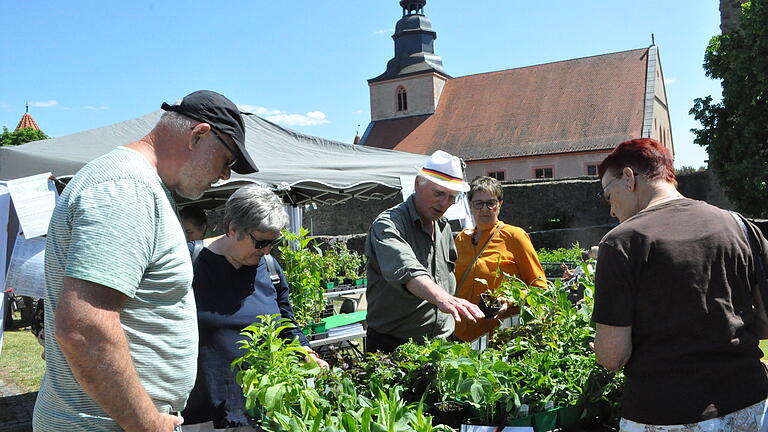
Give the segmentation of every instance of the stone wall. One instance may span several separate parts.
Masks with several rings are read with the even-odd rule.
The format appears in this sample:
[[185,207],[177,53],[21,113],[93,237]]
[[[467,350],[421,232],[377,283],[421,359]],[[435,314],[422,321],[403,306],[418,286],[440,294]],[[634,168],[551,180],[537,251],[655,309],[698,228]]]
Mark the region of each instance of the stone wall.
[[[504,202],[499,218],[508,223],[522,227],[528,232],[536,248],[551,248],[568,247],[577,242],[583,247],[594,245],[618,222],[610,215],[609,206],[595,197],[601,188],[598,180],[594,177],[546,180],[532,180],[503,184]],[[311,229],[311,233],[322,242],[344,241],[350,249],[362,253],[366,234],[371,223],[380,212],[402,202],[398,198],[386,200],[372,200],[366,201],[350,200],[341,205],[310,207],[305,209],[303,225]],[[679,191],[687,197],[705,201],[722,208],[733,209],[713,174],[707,171],[678,176]],[[208,212],[209,227],[212,232],[221,232],[216,227],[220,225],[221,211]],[[768,234],[768,221],[757,221],[761,229]],[[458,231],[461,227],[455,222],[451,224],[454,231]]]
[[[614,225],[616,221],[610,214],[609,206],[595,197],[602,189],[596,177],[584,177],[584,178],[545,180],[532,180],[504,184],[504,203],[499,218],[508,223],[519,226],[530,232],[557,229],[568,229],[585,227]],[[365,201],[351,200],[339,206],[319,206],[315,209],[309,208],[305,210],[303,223],[305,227],[311,228],[314,235],[342,235],[366,233],[371,223],[380,212],[401,202],[399,198],[382,201]],[[679,176],[679,190],[687,197],[706,201],[723,208],[732,208],[714,177],[708,171]]]

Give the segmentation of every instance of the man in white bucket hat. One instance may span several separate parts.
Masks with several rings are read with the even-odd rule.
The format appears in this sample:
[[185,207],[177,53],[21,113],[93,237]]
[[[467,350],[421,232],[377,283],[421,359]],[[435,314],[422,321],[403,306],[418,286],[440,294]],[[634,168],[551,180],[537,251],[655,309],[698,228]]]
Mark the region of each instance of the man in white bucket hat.
[[473,322],[484,316],[478,306],[454,296],[456,283],[453,271],[457,253],[448,220],[442,216],[461,194],[469,190],[469,186],[464,179],[463,164],[459,158],[440,150],[432,154],[423,167],[417,169],[419,174],[415,181],[415,192],[404,202],[381,213],[372,224],[366,240],[368,283],[366,295],[368,303],[367,324],[367,351],[391,352],[410,338],[420,342],[423,338],[446,338],[453,332],[455,321],[467,319]]

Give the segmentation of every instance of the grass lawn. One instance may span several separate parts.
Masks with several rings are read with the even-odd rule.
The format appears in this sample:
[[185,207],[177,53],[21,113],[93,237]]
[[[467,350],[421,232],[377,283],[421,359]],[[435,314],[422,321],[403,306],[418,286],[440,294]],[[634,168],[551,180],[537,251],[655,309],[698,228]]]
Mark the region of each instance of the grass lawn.
[[28,392],[34,392],[39,390],[46,363],[40,358],[43,350],[30,330],[28,329],[3,332],[2,349],[0,356],[0,381],[13,384]]

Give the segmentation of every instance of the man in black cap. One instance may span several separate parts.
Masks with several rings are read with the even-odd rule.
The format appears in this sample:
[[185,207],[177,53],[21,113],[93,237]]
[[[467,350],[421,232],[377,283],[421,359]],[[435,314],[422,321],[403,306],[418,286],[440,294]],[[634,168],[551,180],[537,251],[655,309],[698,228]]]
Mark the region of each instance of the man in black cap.
[[237,107],[225,97],[212,91],[197,91],[185,97],[179,104],[161,106],[166,111],[152,130],[140,140],[120,147],[86,165],[72,178],[56,205],[48,231],[46,260],[45,331],[47,369],[35,407],[33,426],[35,431],[171,431],[183,422],[175,413],[182,410],[195,379],[198,338],[194,297],[191,289],[192,267],[183,231],[177,218],[172,192],[188,198],[197,198],[216,181],[229,178],[231,170],[243,174],[258,171],[246,150],[244,124]]

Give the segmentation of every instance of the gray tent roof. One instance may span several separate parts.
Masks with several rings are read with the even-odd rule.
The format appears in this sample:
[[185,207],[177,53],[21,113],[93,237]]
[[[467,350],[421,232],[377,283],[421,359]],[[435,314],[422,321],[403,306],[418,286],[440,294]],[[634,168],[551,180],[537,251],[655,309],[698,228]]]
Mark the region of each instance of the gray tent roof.
[[[351,198],[366,199],[382,199],[398,193],[400,189],[400,176],[411,176],[415,174],[414,167],[423,165],[427,156],[348,144],[302,134],[279,126],[247,112],[243,115],[246,128],[246,147],[261,171],[247,175],[232,174],[232,178],[217,185],[205,195],[204,200],[225,200],[231,191],[246,183],[260,183],[278,192],[285,201],[297,205],[313,201],[324,203],[338,203]],[[0,147],[0,179],[7,180],[50,171],[58,178],[70,178],[86,163],[118,146],[135,141],[147,134],[159,119],[163,112],[159,110],[144,116],[108,126],[56,138],[32,142],[16,147]]]

